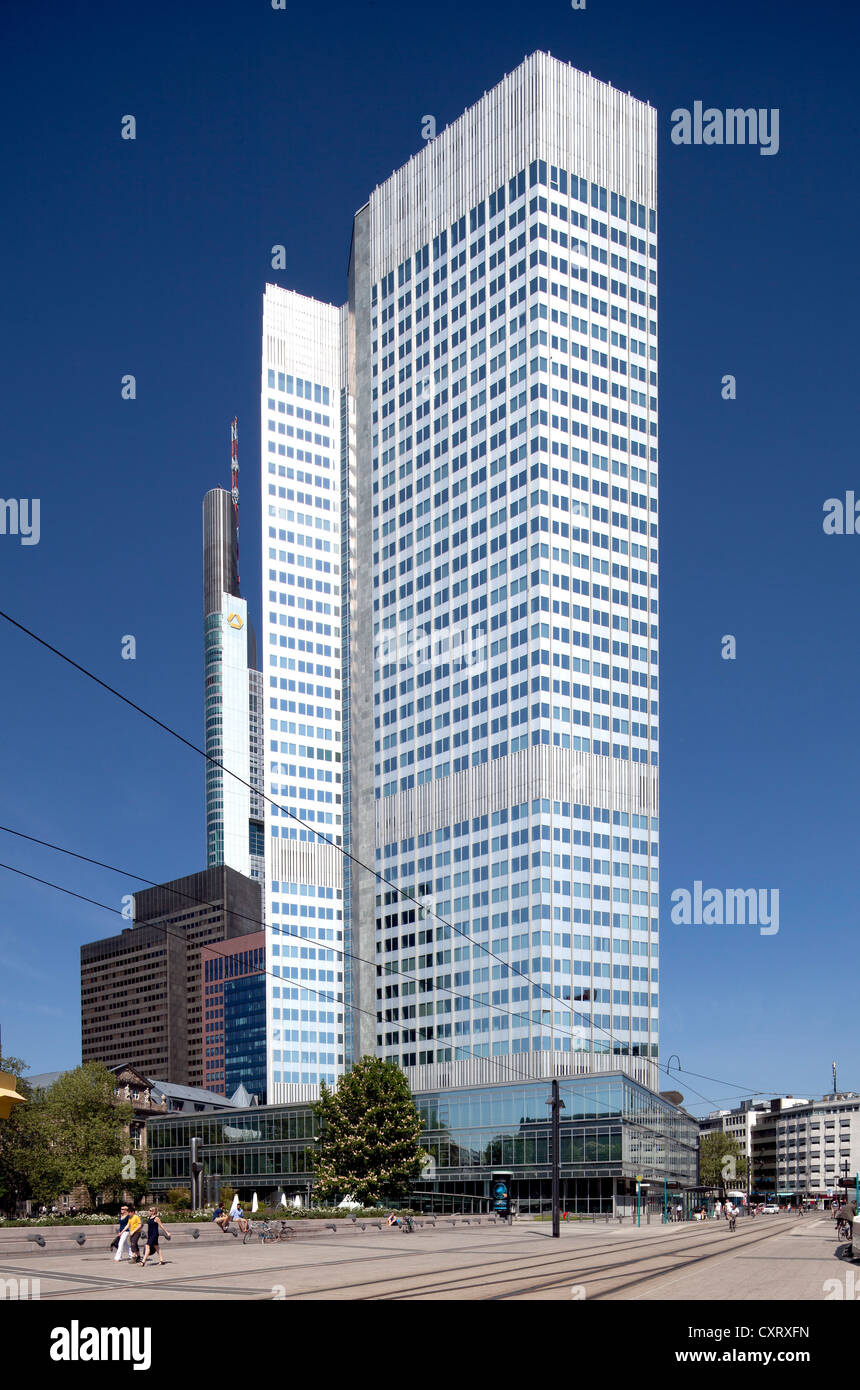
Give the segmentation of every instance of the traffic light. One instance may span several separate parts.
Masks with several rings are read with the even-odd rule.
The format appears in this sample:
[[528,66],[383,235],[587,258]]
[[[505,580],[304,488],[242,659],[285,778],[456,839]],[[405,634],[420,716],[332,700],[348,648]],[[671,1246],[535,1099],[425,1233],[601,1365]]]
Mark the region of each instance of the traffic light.
[[193,1211],[201,1208],[203,1204],[202,1195],[203,1184],[202,1177],[203,1172],[202,1153],[202,1138],[194,1137],[190,1140],[191,1160],[191,1202]]

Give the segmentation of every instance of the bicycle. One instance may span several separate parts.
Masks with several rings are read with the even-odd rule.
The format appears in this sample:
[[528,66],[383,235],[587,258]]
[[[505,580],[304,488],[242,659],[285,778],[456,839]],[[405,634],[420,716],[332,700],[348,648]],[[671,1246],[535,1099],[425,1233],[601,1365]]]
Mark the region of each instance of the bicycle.
[[261,1223],[250,1222],[246,1231],[243,1236],[243,1245],[257,1238],[261,1244],[290,1240],[294,1238],[294,1233],[288,1229],[286,1222],[281,1221],[277,1230],[268,1220]]
[[836,1231],[837,1239],[848,1241],[852,1241],[853,1235],[852,1223],[844,1219],[840,1219],[836,1224]]

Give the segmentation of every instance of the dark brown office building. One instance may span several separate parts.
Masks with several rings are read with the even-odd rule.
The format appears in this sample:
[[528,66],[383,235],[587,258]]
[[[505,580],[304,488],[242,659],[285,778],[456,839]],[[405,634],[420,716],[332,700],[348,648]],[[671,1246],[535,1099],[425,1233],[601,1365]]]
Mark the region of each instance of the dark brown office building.
[[262,919],[261,885],[225,866],[217,866],[134,894],[134,924],[115,936],[81,946],[82,1061],[100,1060],[110,1067],[126,1063],[145,1074],[177,1084],[203,1087],[203,1010],[201,980],[201,948],[206,944],[260,932]]

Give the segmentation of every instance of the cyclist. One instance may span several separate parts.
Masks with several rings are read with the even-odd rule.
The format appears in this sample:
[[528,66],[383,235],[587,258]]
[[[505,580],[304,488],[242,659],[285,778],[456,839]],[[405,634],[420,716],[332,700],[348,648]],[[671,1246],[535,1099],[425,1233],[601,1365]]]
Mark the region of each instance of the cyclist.
[[852,1224],[856,1214],[853,1202],[844,1202],[838,1208],[836,1214],[836,1226],[837,1236],[842,1236],[846,1239],[852,1239]]

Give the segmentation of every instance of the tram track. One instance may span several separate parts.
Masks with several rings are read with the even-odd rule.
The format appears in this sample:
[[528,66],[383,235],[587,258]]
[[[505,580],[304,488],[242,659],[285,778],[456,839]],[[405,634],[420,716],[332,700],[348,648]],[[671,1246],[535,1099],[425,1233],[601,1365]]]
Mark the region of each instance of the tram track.
[[[493,1302],[581,1283],[608,1283],[589,1298],[597,1300],[755,1245],[791,1230],[796,1222],[782,1221],[763,1232],[742,1230],[728,1243],[724,1229],[702,1231],[700,1227],[671,1228],[608,1243],[588,1236],[588,1244],[579,1243],[529,1252],[508,1252],[470,1244],[460,1248],[463,1255],[476,1257],[469,1265],[453,1264],[414,1277],[404,1286],[404,1275],[380,1275],[351,1282],[300,1288],[286,1294],[288,1301],[314,1300],[327,1297],[365,1301],[398,1301],[499,1290],[484,1295]],[[308,1266],[299,1264],[272,1264],[243,1270],[239,1268],[158,1279],[158,1286],[182,1294],[204,1285],[208,1293],[216,1287],[225,1296],[265,1297],[269,1290],[246,1284],[229,1286],[220,1281],[241,1279],[278,1281],[288,1289]],[[62,1283],[65,1287],[41,1294],[42,1300],[127,1292],[130,1283],[109,1276],[35,1268],[27,1260],[27,1276]],[[392,1249],[362,1244],[362,1248],[314,1267],[320,1272],[390,1260]],[[398,1256],[433,1258],[433,1244],[420,1240],[396,1247]],[[546,1241],[550,1234],[516,1226],[503,1234],[503,1239],[541,1235]],[[688,1245],[697,1237],[707,1242],[707,1248],[685,1260]],[[21,1266],[0,1263],[0,1274],[21,1275]],[[334,1249],[337,1242],[318,1236],[313,1245]],[[544,1277],[524,1286],[517,1281],[540,1274]],[[662,1267],[642,1271],[642,1265],[664,1261]],[[597,1263],[588,1262],[610,1254],[615,1258]]]
[[[426,1283],[410,1289],[401,1284],[392,1292],[367,1295],[358,1301],[398,1301],[443,1294],[452,1297],[512,1282],[540,1264],[546,1276],[546,1257],[534,1256],[507,1270],[500,1269],[497,1263],[474,1274],[459,1270],[460,1277],[430,1286]],[[663,1277],[689,1265],[724,1256],[743,1248],[756,1245],[790,1229],[790,1225],[782,1225],[777,1229],[770,1228],[762,1235],[744,1234],[728,1246],[724,1235],[715,1232],[708,1249],[686,1261],[676,1258],[685,1251],[665,1247],[665,1238],[653,1237],[650,1249],[643,1251],[635,1258],[624,1259],[621,1265],[630,1268],[658,1260],[667,1260],[665,1267],[647,1271],[635,1279],[626,1281],[630,1286]],[[550,1257],[555,1265],[563,1265],[552,1277],[524,1286],[518,1283],[513,1290],[486,1295],[486,1301],[500,1301],[550,1289],[603,1280],[618,1274],[618,1260],[599,1265],[581,1265],[590,1252],[569,1250]],[[612,1245],[613,1253],[636,1246],[641,1252],[641,1242],[630,1242],[628,1246]],[[588,1297],[588,1301],[598,1301],[605,1291]],[[663,1249],[654,1249],[656,1242],[663,1244]]]

